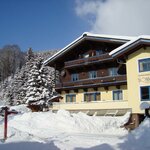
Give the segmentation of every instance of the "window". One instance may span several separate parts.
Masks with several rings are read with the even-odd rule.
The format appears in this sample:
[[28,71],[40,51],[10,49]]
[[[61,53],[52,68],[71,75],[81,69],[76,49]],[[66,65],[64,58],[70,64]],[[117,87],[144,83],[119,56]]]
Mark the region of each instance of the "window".
[[122,100],[123,98],[122,94],[122,90],[116,90],[118,91],[113,91],[113,100]]
[[146,58],[146,59],[139,60],[139,72],[143,72],[150,71],[150,58]]
[[92,93],[85,93],[84,96],[84,101],[88,102],[93,101],[99,101],[101,99],[100,96],[100,92],[96,92]]
[[79,80],[79,76],[78,73],[74,73],[72,74],[71,75],[71,81],[75,81]]
[[66,102],[76,102],[76,95],[74,94],[67,94],[66,97]]
[[112,68],[109,68],[109,74],[110,76],[114,76],[118,75],[118,68],[114,68],[116,67]]
[[143,86],[145,87],[141,87],[141,101],[150,101],[150,86]]
[[103,50],[96,50],[96,56],[98,56],[104,53]]
[[90,71],[89,74],[89,78],[91,78],[92,79],[97,77],[97,71]]

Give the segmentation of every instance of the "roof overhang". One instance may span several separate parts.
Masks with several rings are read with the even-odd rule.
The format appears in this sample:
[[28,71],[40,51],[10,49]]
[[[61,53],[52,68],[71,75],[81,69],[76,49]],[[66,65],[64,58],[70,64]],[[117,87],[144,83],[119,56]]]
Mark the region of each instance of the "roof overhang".
[[84,33],[79,37],[75,40],[65,47],[49,58],[45,61],[42,63],[45,65],[50,65],[54,63],[57,59],[64,55],[74,47],[80,43],[85,40],[92,40],[96,41],[97,39],[97,41],[112,42],[121,43],[123,44],[131,40],[132,39],[134,38],[132,37],[122,36],[106,35],[94,34],[86,32]]
[[136,37],[136,38],[128,42],[117,48],[109,53],[109,55],[110,55],[114,58],[122,57],[122,56],[130,54],[135,51],[132,50],[137,50],[137,48],[140,48],[144,46],[150,46],[150,36],[146,36],[144,35],[142,36]]

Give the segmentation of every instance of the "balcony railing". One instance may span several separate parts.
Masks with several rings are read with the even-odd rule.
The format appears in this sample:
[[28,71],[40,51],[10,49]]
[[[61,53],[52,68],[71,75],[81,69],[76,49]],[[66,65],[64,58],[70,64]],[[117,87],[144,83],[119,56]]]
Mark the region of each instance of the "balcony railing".
[[79,87],[94,86],[101,86],[114,85],[118,85],[124,83],[126,83],[126,75],[119,75],[117,76],[112,76],[102,77],[91,79],[87,79],[75,81],[60,83],[56,84],[56,89],[66,88],[73,87],[71,88],[75,87]]
[[104,54],[101,55],[97,56],[96,56],[85,58],[75,60],[71,61],[69,61],[65,62],[65,68],[77,67],[77,66],[90,64],[102,62],[107,61],[109,61],[113,59],[108,53]]

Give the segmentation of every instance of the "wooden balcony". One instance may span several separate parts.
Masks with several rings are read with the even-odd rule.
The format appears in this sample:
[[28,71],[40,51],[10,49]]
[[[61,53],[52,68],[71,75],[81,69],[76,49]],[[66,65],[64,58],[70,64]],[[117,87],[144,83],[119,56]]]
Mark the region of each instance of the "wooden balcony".
[[96,56],[85,58],[74,60],[73,61],[69,61],[65,62],[65,68],[69,68],[78,67],[82,65],[88,65],[98,63],[105,62],[113,60],[113,58],[107,53],[105,54],[101,54],[103,55]]
[[101,77],[93,79],[87,79],[76,81],[72,82],[74,81],[61,83],[56,84],[56,90],[62,90],[60,89],[64,90],[62,89],[66,90],[69,89],[67,90],[82,88],[87,88],[92,87],[90,88],[99,87],[113,86],[117,86],[126,84],[127,80],[126,82],[126,75],[121,75],[117,76],[113,76]]

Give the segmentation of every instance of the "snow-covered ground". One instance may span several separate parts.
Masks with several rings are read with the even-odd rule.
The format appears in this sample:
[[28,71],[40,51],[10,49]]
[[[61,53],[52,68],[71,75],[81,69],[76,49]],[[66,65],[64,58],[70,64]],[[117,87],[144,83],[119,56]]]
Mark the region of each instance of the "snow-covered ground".
[[[32,149],[41,150],[82,150],[86,149],[93,150],[150,150],[150,143],[149,141],[150,137],[150,120],[146,119],[134,132],[128,133],[125,129],[120,127],[127,121],[129,117],[129,113],[123,116],[119,117],[106,117],[88,116],[83,113],[71,114],[67,111],[61,110],[56,113],[48,112],[35,112],[33,113],[23,106],[15,107],[11,109],[16,109],[22,113],[15,115],[9,116],[8,129],[8,138],[4,143],[0,141],[0,150],[34,150]],[[0,117],[0,139],[4,138],[3,137],[3,117]]]

